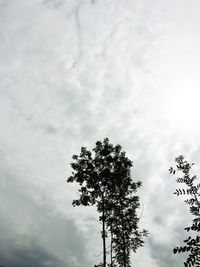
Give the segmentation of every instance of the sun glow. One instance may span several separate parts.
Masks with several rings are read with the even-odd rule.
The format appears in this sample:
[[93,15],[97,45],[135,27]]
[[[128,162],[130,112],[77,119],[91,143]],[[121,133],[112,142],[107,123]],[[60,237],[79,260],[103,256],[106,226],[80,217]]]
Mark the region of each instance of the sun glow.
[[182,134],[194,134],[200,133],[200,88],[199,90],[195,89],[189,89],[187,90],[183,89],[181,90],[177,90],[172,93],[172,92],[166,96],[164,108],[164,112],[167,120],[172,127],[177,131],[177,130],[182,132]]

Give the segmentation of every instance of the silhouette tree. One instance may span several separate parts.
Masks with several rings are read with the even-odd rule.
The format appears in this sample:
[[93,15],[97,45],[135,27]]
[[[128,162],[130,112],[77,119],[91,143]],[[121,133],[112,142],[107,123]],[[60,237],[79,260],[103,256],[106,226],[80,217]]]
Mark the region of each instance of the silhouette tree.
[[98,213],[100,213],[99,220],[102,224],[103,258],[103,262],[96,266],[106,267],[106,257],[107,253],[106,246],[106,240],[108,231],[110,232],[111,240],[110,248],[111,260],[110,264],[107,266],[114,267],[118,264],[118,266],[129,267],[130,265],[130,249],[135,250],[143,244],[142,236],[146,235],[146,231],[138,232],[138,218],[135,210],[139,207],[139,198],[135,194],[137,190],[141,185],[141,182],[134,183],[131,178],[130,169],[132,166],[132,161],[127,158],[120,145],[114,146],[109,143],[109,139],[105,138],[102,142],[97,140],[95,148],[90,151],[83,147],[82,146],[80,155],[74,155],[71,165],[73,170],[72,174],[67,180],[67,182],[76,182],[80,185],[79,192],[79,199],[73,200],[72,204],[75,206],[83,205],[85,206],[96,205]]
[[[182,184],[184,188],[178,188],[174,193],[175,195],[180,196],[187,195],[188,197],[184,202],[189,205],[190,209],[190,213],[194,216],[194,218],[191,225],[184,229],[188,232],[192,232],[194,236],[190,236],[183,242],[186,243],[182,246],[173,249],[174,254],[188,252],[189,254],[187,259],[184,263],[184,267],[200,266],[200,237],[198,233],[200,230],[200,215],[199,211],[200,207],[200,193],[199,191],[200,187],[200,183],[195,183],[197,176],[195,175],[191,175],[191,168],[194,163],[190,163],[183,158],[182,154],[175,159],[176,164],[176,168],[170,167],[169,172],[175,175],[178,172],[182,174],[176,180],[178,184]],[[195,232],[197,232],[196,234],[195,236]]]
[[137,191],[137,189],[141,186],[141,182],[133,182],[131,178],[130,171],[131,166],[132,168],[132,163],[125,157],[125,153],[121,152],[120,157],[119,155],[120,160],[114,163],[115,177],[116,178],[111,181],[115,184],[112,185],[115,190],[110,191],[110,198],[107,199],[108,204],[106,206],[108,207],[109,215],[106,220],[106,227],[110,230],[111,234],[111,254],[114,254],[114,262],[111,255],[111,267],[115,261],[120,267],[130,267],[130,252],[131,248],[136,253],[136,249],[142,246],[144,242],[142,237],[145,236],[149,233],[145,230],[141,231],[138,230],[138,225],[139,219],[136,212],[140,205],[139,202],[139,197],[134,195]]

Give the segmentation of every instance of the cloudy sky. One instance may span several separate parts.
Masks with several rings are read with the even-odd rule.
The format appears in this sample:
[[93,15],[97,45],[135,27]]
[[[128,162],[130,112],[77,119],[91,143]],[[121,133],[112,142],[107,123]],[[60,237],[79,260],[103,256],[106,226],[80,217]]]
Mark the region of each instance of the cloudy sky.
[[184,154],[189,161],[196,162],[197,173],[200,165],[200,145],[199,141],[200,129],[200,48],[200,4],[199,0],[125,0],[0,0],[0,118],[1,122],[0,141],[0,263],[6,267],[45,267],[89,267],[101,261],[101,249],[100,226],[96,220],[98,216],[93,208],[72,208],[71,203],[76,196],[77,186],[65,182],[71,172],[70,165],[72,155],[78,153],[81,146],[93,147],[96,141],[108,137],[113,144],[120,144],[134,162],[133,179],[142,181],[143,186],[139,193],[141,200],[141,227],[145,227],[151,233],[145,244],[133,257],[134,267],[180,267],[185,256],[178,257],[172,253],[172,248],[182,243],[184,236],[183,229],[191,219],[183,202],[174,196],[175,179],[169,175],[168,170],[177,155]]

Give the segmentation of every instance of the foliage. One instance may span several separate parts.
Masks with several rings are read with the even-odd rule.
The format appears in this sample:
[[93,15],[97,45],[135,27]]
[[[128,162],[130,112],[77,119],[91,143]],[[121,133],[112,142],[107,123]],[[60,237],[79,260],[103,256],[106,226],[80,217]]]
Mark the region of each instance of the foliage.
[[118,266],[125,266],[130,267],[130,250],[136,251],[139,247],[143,245],[143,236],[147,235],[147,230],[139,231],[138,226],[139,219],[137,216],[136,211],[139,206],[139,197],[135,195],[137,189],[141,186],[141,182],[134,183],[131,179],[128,188],[121,187],[117,189],[114,195],[113,193],[110,205],[111,209],[110,215],[106,221],[107,226],[112,234],[112,248],[115,254],[114,259],[118,264]]
[[100,213],[99,220],[102,224],[103,256],[103,262],[96,266],[106,267],[106,257],[108,252],[106,248],[106,240],[109,231],[110,235],[110,250],[111,258],[109,266],[113,267],[117,266],[130,267],[130,250],[136,251],[137,248],[143,245],[143,238],[148,232],[144,230],[140,232],[138,229],[138,222],[139,220],[136,213],[136,210],[139,206],[139,198],[135,194],[137,190],[141,185],[141,182],[134,182],[131,178],[130,170],[132,166],[132,161],[127,158],[125,152],[121,151],[121,146],[119,145],[114,146],[110,143],[108,138],[104,138],[103,142],[97,140],[95,148],[90,151],[83,147],[82,146],[80,155],[74,155],[71,165],[73,170],[72,175],[68,178],[67,182],[76,182],[80,185],[79,192],[79,199],[73,200],[72,204],[75,206],[83,205],[85,206],[96,205],[98,213]]
[[195,184],[195,180],[197,179],[196,175],[191,176],[191,168],[194,163],[190,163],[186,161],[182,155],[175,159],[176,165],[176,169],[170,167],[169,171],[172,174],[176,174],[177,172],[181,173],[181,177],[178,177],[176,180],[178,184],[182,184],[185,188],[182,187],[177,189],[174,194],[178,196],[186,195],[187,199],[184,201],[190,208],[190,212],[194,217],[191,225],[184,229],[188,232],[193,232],[197,232],[195,237],[190,236],[183,242],[186,243],[182,246],[174,248],[173,253],[180,253],[189,252],[189,255],[187,259],[184,263],[184,267],[200,266],[200,237],[198,233],[200,230],[200,215],[199,211],[200,207],[200,203],[199,199],[200,195],[199,189],[200,187],[200,183]]

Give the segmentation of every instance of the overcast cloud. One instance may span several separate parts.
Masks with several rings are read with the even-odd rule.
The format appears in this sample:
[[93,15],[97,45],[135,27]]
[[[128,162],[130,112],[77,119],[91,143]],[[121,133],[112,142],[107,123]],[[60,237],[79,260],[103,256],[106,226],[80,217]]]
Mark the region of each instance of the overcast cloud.
[[172,252],[173,247],[179,245],[183,238],[183,229],[190,220],[187,210],[181,200],[174,197],[175,179],[169,175],[168,170],[177,155],[184,154],[189,160],[197,163],[196,169],[199,170],[200,156],[199,136],[200,132],[200,107],[199,103],[200,95],[200,36],[199,32],[200,22],[199,12],[200,4],[198,0],[187,1],[183,0],[134,0],[0,0],[0,118],[1,122],[0,141],[0,168],[1,172],[0,185],[0,263],[6,267],[42,267],[46,266],[69,267],[89,267],[100,261],[101,257],[96,257],[101,251],[100,227],[94,218],[98,218],[94,208],[72,208],[71,203],[76,194],[77,186],[66,183],[66,178],[71,174],[70,165],[72,155],[78,153],[81,146],[93,147],[96,141],[108,137],[113,144],[120,144],[134,163],[133,178],[141,180],[143,184],[140,194],[142,206],[141,225],[151,232],[144,247],[132,258],[135,267],[180,267],[185,256],[175,257]]

